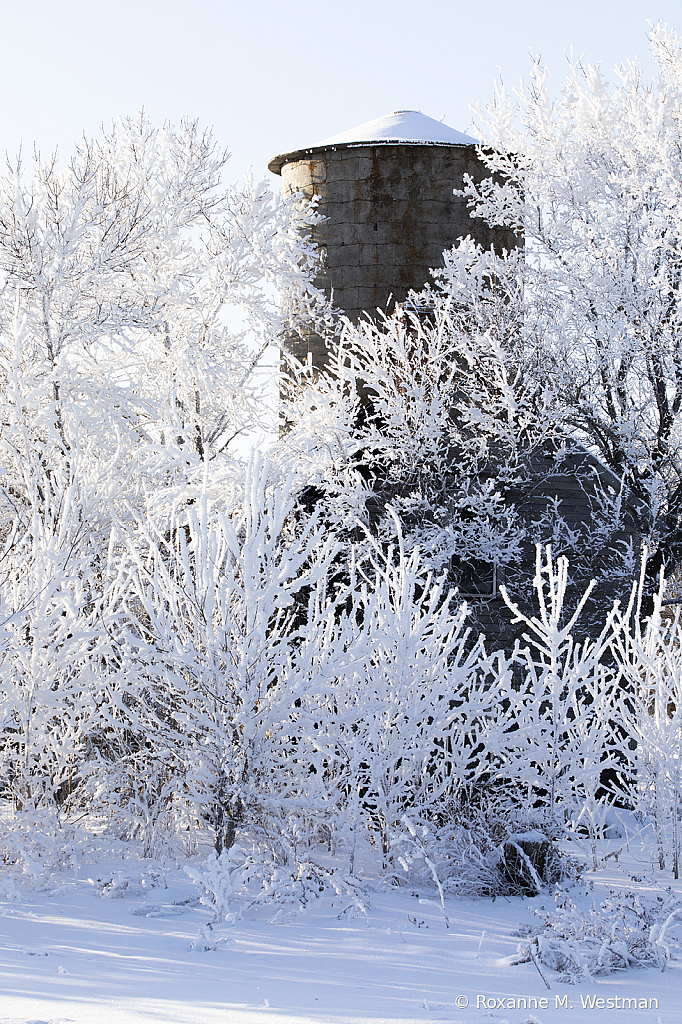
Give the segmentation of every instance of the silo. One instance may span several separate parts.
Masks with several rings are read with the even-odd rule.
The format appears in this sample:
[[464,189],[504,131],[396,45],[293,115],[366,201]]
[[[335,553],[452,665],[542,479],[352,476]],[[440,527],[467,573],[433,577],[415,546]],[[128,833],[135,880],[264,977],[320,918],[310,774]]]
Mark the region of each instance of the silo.
[[[315,282],[352,320],[403,301],[410,289],[420,289],[431,280],[430,269],[443,265],[442,251],[451,248],[460,237],[470,234],[485,247],[510,248],[519,242],[510,232],[490,229],[483,220],[471,218],[464,198],[453,196],[454,189],[461,189],[465,173],[478,182],[489,173],[476,155],[476,140],[416,111],[396,111],[308,147],[276,156],[269,163],[269,170],[282,176],[283,191],[319,197],[319,211],[326,219],[312,230],[325,262]],[[325,363],[324,343],[313,335],[291,342],[292,352],[304,363],[310,353],[317,368]]]

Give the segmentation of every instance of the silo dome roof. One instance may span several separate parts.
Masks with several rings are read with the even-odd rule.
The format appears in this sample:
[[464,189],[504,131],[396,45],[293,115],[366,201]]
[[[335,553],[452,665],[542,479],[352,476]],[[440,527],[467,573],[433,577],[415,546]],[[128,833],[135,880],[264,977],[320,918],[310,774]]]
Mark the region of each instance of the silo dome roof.
[[277,156],[270,160],[268,167],[271,172],[280,174],[283,165],[293,159],[300,159],[320,148],[341,146],[380,145],[394,144],[423,145],[473,146],[478,144],[478,140],[454,129],[416,110],[399,110],[374,119],[310,146]]
[[371,120],[337,135],[323,140],[315,145],[324,146],[337,144],[406,142],[421,143],[437,143],[449,145],[476,145],[478,141],[416,110],[399,110]]

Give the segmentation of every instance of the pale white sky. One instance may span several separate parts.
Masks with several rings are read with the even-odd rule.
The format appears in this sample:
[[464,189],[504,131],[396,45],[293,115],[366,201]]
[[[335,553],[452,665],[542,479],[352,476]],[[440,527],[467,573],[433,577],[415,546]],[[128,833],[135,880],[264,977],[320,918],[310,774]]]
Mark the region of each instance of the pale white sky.
[[28,156],[35,142],[45,156],[57,146],[63,158],[83,129],[90,134],[117,115],[136,114],[142,106],[156,122],[190,116],[213,128],[217,140],[233,152],[227,176],[236,181],[251,164],[256,176],[270,178],[266,161],[276,153],[305,146],[395,109],[417,109],[462,131],[471,125],[470,104],[492,99],[494,79],[501,75],[509,86],[529,70],[528,50],[540,51],[551,69],[554,86],[563,78],[569,46],[609,72],[617,62],[639,55],[646,74],[652,72],[647,52],[647,20],[663,20],[682,32],[681,0],[490,0],[478,3],[455,0],[153,0],[0,0],[0,37],[3,43],[0,64],[0,152],[15,154],[21,142]]

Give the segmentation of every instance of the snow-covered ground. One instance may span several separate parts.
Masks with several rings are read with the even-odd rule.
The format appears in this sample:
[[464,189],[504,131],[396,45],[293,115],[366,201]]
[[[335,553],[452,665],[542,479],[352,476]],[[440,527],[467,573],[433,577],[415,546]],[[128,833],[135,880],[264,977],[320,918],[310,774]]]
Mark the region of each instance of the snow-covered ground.
[[[533,899],[451,900],[446,904],[451,927],[447,929],[435,892],[426,887],[380,888],[368,882],[370,904],[366,918],[344,899],[313,901],[304,908],[255,907],[234,925],[219,923],[207,930],[213,912],[198,902],[199,888],[184,872],[185,861],[147,861],[128,858],[88,864],[85,858],[76,869],[55,873],[35,887],[9,884],[0,889],[0,1023],[71,1022],[75,1024],[229,1024],[312,1022],[447,1021],[451,1024],[532,1024],[536,1022],[647,1021],[673,1024],[682,1018],[682,962],[672,961],[664,973],[657,969],[625,971],[573,986],[561,981],[556,973],[543,967],[549,990],[534,963],[510,964],[522,939],[512,933],[539,920],[534,910],[555,906],[550,890]],[[626,853],[574,888],[573,897],[584,905],[603,899],[611,888],[631,889],[644,894],[663,893],[672,882],[669,873],[653,872],[647,859]],[[623,1009],[623,1000],[646,1000],[647,1009]]]

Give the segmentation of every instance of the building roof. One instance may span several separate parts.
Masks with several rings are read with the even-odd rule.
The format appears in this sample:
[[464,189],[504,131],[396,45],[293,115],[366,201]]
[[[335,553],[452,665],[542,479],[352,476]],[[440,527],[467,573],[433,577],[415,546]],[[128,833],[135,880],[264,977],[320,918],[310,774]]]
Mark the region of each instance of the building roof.
[[319,148],[344,146],[399,144],[422,145],[471,146],[478,144],[478,140],[453,129],[443,123],[414,110],[399,110],[379,117],[319,142],[309,147],[276,156],[269,162],[268,167],[273,173],[280,174],[283,164],[293,159],[299,159]]

